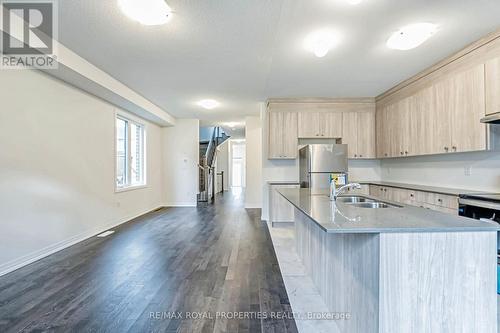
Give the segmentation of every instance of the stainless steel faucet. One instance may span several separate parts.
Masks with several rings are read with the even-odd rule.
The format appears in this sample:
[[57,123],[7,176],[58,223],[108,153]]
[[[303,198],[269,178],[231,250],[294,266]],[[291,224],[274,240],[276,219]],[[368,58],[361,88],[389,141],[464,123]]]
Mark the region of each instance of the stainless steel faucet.
[[349,189],[361,189],[361,185],[358,183],[353,183],[347,184],[338,188],[336,187],[335,182],[332,182],[330,197],[331,200],[337,200],[337,197]]

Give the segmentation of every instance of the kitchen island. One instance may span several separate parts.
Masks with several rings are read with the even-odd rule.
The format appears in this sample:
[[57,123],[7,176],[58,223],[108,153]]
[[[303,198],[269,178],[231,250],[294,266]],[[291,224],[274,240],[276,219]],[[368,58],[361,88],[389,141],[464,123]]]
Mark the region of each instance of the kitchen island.
[[386,208],[365,208],[378,199],[367,196],[359,196],[354,201],[341,197],[334,203],[325,195],[311,195],[308,189],[279,189],[280,194],[295,207],[295,242],[297,253],[323,299],[330,311],[350,314],[349,319],[338,320],[337,325],[342,332],[497,332],[496,260],[497,256],[497,225],[405,205],[390,205]]

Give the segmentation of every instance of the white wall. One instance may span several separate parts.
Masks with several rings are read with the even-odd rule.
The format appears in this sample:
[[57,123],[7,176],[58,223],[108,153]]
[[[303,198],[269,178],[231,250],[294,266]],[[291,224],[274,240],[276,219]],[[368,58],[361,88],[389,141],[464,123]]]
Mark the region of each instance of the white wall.
[[163,128],[163,144],[164,172],[165,202],[167,206],[185,206],[194,207],[197,203],[197,199],[199,176],[198,172],[199,156],[199,120],[195,119],[177,119],[175,127]]
[[217,192],[226,191],[229,189],[229,140],[227,140],[218,147],[216,166],[216,172],[219,173],[223,171],[224,183],[224,189],[222,189],[222,176],[217,176]]
[[162,198],[162,128],[145,121],[147,134],[147,171],[148,187],[115,194],[115,170],[114,149],[115,107],[107,103],[37,71],[26,70],[22,71],[1,71],[0,80],[0,274],[111,227],[163,205]]
[[[384,181],[390,181],[417,184],[438,186],[483,191],[500,191],[500,154],[492,152],[475,152],[469,153],[414,157],[399,159],[389,159],[381,161],[382,173],[382,177]],[[465,176],[465,168],[471,167],[471,176]]]
[[260,117],[245,117],[246,157],[246,178],[245,201],[245,208],[262,208],[262,125]]

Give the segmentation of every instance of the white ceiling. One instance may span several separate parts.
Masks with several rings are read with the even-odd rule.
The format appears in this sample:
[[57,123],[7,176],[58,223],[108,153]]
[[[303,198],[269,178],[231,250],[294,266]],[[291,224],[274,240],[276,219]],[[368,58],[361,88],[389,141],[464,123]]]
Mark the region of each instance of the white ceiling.
[[[269,98],[286,97],[340,97],[375,96],[488,33],[500,27],[500,0],[364,0],[360,5],[352,6],[343,0],[167,0],[175,12],[172,20],[165,26],[146,27],[132,21],[122,14],[115,0],[65,0],[59,2],[59,39],[63,44],[176,117],[181,118],[200,118],[204,124],[231,122],[241,122],[244,116],[259,114],[259,103]],[[423,21],[437,23],[441,29],[434,37],[417,49],[406,51],[389,50],[384,44],[391,33],[404,25]],[[342,37],[341,43],[324,58],[317,58],[303,49],[302,41],[308,33],[316,29],[326,27],[336,30]],[[196,105],[197,100],[214,97],[222,106],[214,110],[205,110]]]

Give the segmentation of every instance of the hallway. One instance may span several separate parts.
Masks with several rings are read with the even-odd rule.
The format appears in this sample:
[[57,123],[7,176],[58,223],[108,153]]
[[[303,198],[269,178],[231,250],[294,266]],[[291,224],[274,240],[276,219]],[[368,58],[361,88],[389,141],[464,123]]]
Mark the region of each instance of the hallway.
[[114,234],[105,238],[94,237],[0,278],[0,332],[33,331],[132,332],[297,332],[296,325],[291,316],[291,308],[266,224],[260,221],[260,211],[243,209],[243,195],[227,193],[218,196],[215,205],[195,208],[166,208],[147,214],[117,228]]

